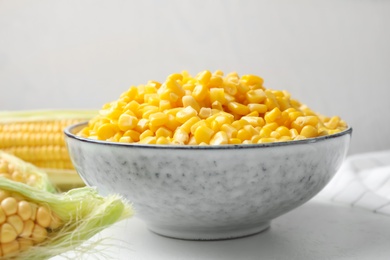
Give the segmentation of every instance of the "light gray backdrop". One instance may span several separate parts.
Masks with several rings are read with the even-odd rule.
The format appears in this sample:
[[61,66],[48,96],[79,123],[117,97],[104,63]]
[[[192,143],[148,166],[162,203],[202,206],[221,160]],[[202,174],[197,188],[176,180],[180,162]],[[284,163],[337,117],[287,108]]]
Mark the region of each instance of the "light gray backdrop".
[[102,104],[114,100],[131,85],[143,84],[149,79],[162,80],[169,74],[186,69],[193,74],[205,69],[213,70],[220,69],[226,72],[236,71],[241,74],[253,73],[264,77],[267,88],[286,89],[296,98],[322,114],[342,116],[354,129],[350,153],[357,153],[390,149],[389,89],[390,82],[390,1],[382,0],[252,0],[200,0],[196,1],[118,0],[0,0],[0,110],[49,109],[99,109]]

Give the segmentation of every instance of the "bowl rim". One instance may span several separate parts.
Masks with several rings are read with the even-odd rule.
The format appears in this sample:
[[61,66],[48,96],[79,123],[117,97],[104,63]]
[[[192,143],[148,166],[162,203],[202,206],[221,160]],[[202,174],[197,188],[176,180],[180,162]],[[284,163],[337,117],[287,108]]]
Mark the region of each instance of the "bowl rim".
[[237,144],[215,145],[159,145],[151,144],[129,143],[125,143],[106,141],[86,138],[84,137],[78,136],[72,132],[74,129],[88,124],[88,121],[84,121],[69,126],[64,129],[64,134],[69,138],[83,142],[87,143],[112,146],[137,148],[158,149],[186,150],[214,150],[237,149],[244,149],[265,148],[286,146],[290,146],[306,144],[311,144],[333,139],[347,135],[351,135],[353,129],[350,125],[344,130],[340,132],[334,134],[300,140],[289,141],[273,142],[269,143],[247,144]]

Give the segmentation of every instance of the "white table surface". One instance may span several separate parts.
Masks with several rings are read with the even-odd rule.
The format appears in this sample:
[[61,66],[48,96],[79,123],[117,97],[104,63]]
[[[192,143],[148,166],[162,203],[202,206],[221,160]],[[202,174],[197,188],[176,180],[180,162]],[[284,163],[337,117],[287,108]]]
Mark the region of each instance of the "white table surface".
[[[103,243],[88,253],[78,254],[67,253],[67,257],[79,259],[138,259],[143,260],[156,259],[163,260],[167,259],[172,260],[187,259],[191,260],[210,259],[297,259],[301,260],[310,259],[365,259],[386,260],[390,259],[390,216],[343,204],[326,200],[316,197],[300,207],[272,221],[270,229],[256,235],[237,239],[218,241],[187,241],[168,238],[150,232],[142,221],[134,217],[118,223],[99,234],[92,239],[104,238]],[[65,259],[65,257],[57,256],[55,260]]]

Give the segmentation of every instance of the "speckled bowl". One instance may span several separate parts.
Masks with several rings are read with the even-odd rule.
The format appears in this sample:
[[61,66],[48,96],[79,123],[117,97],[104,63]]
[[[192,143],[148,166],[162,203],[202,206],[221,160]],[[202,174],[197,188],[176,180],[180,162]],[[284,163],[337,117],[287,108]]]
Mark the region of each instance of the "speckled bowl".
[[78,173],[88,186],[96,186],[100,194],[119,193],[132,202],[137,216],[144,221],[151,231],[165,236],[183,239],[202,240],[229,239],[255,234],[269,227],[271,220],[303,204],[319,192],[330,180],[338,170],[347,153],[352,132],[351,128],[334,135],[298,141],[250,145],[202,146],[165,146],[117,143],[92,140],[79,137],[74,134],[85,125],[78,124],[65,129],[67,146],[72,160]]

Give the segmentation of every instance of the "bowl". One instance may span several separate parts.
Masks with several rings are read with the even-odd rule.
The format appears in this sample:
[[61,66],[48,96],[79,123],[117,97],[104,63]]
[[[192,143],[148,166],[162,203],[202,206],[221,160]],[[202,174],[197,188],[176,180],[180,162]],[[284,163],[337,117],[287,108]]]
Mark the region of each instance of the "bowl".
[[112,193],[119,193],[133,204],[136,216],[144,221],[149,230],[161,235],[174,238],[194,240],[210,240],[238,238],[258,233],[268,228],[271,220],[298,207],[316,195],[333,177],[343,162],[349,146],[352,128],[332,135],[296,141],[243,145],[195,146],[125,144],[81,138],[75,134],[87,124],[83,123],[68,127],[65,131],[67,145],[71,159],[78,173],[87,185],[96,187],[102,196]]

